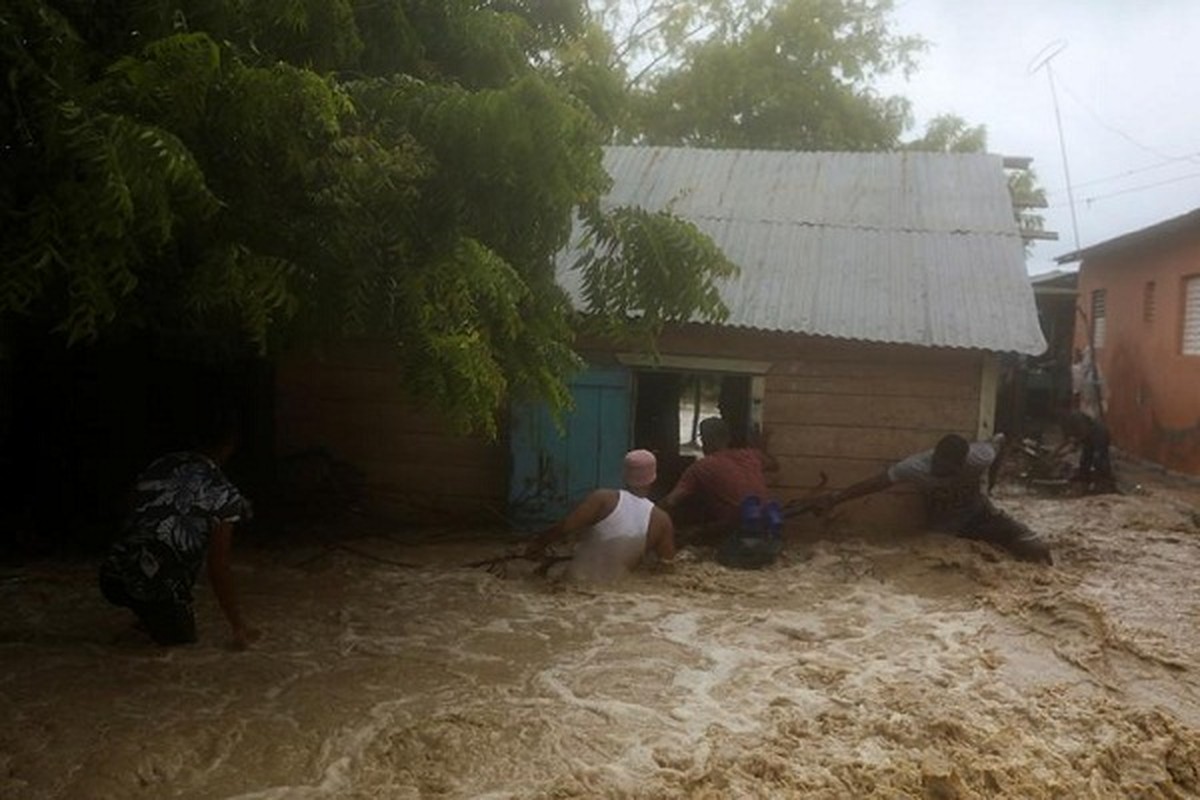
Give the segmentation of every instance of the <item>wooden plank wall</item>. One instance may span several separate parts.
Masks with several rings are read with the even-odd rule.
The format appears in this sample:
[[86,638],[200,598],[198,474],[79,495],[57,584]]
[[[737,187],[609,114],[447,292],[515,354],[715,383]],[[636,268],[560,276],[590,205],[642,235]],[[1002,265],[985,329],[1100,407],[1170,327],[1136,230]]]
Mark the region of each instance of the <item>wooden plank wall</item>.
[[[740,359],[773,364],[766,376],[762,421],[782,470],[773,476],[772,490],[782,500],[803,496],[826,473],[829,491],[871,476],[905,455],[932,447],[943,434],[954,432],[973,438],[979,426],[982,352],[875,344],[694,325],[668,330],[658,343],[662,354]],[[373,511],[422,522],[456,520],[501,521],[505,510],[509,464],[507,436],[494,440],[451,432],[433,413],[413,407],[405,392],[403,374],[388,360],[386,346],[357,344],[319,355],[296,356],[283,360],[277,374],[277,441],[279,454],[320,446],[365,472],[367,497]],[[841,513],[850,519],[918,523],[920,508],[913,495],[898,488],[845,507]],[[613,363],[613,348],[597,342],[580,342],[583,354],[595,363]]]
[[[720,338],[703,326],[689,326],[668,333],[660,343],[660,352],[678,355],[705,355],[771,362],[763,404],[763,426],[770,436],[770,449],[780,462],[781,471],[772,478],[772,489],[781,500],[804,496],[824,472],[828,477],[827,490],[841,488],[878,473],[904,456],[932,447],[941,436],[951,432],[973,439],[979,430],[981,374],[985,355],[980,351],[923,348],[735,330]],[[901,522],[915,526],[920,520],[920,504],[912,492],[898,487],[886,493],[862,499],[844,507],[840,514],[855,520]]]
[[[801,357],[775,363],[767,378],[763,412],[764,428],[770,432],[770,445],[782,467],[775,483],[781,495],[795,495],[817,482],[822,471],[830,478],[827,488],[841,488],[877,474],[905,455],[931,448],[941,436],[953,432],[973,439],[979,418],[980,355],[957,351],[928,351],[916,353],[899,348],[863,347],[854,352],[837,347],[815,348]],[[907,523],[918,524],[920,508],[911,492],[898,487],[887,494],[859,500],[843,512],[859,520],[898,517]]]
[[427,523],[497,522],[503,512],[507,490],[508,461],[506,439],[489,441],[483,437],[455,433],[432,412],[413,405],[404,389],[404,376],[389,358],[386,344],[354,343],[316,353],[294,354],[280,362],[276,382],[277,445],[280,456],[320,446],[364,473],[366,504],[371,512],[392,518]]

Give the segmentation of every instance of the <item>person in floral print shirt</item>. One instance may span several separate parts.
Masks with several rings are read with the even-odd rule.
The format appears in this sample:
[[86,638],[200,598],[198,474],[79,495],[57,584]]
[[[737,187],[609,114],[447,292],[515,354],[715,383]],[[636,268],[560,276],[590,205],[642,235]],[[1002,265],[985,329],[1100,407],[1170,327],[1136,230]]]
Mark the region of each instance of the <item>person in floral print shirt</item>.
[[154,640],[163,646],[195,642],[196,636],[192,590],[201,567],[206,563],[208,576],[220,606],[231,627],[234,647],[245,648],[258,634],[244,624],[240,611],[230,565],[233,525],[249,513],[249,504],[222,471],[222,466],[237,447],[237,428],[234,416],[216,411],[202,444],[192,451],[170,453],[155,460],[138,477],[133,492],[133,509],[118,540],[114,542],[100,568],[100,591],[114,605],[130,608]]

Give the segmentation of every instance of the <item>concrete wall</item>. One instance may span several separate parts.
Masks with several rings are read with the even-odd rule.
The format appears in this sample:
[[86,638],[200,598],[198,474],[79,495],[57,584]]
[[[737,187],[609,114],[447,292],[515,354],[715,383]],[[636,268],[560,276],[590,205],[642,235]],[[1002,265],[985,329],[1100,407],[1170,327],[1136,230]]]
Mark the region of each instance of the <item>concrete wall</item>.
[[[1184,279],[1200,273],[1200,236],[1107,258],[1085,261],[1080,270],[1079,302],[1090,318],[1093,291],[1106,289],[1106,331],[1104,347],[1098,348],[1098,361],[1107,399],[1107,420],[1115,445],[1124,451],[1182,473],[1200,475],[1200,356],[1181,354]],[[1154,281],[1153,315],[1146,319],[1146,284]],[[1081,347],[1087,343],[1087,327],[1077,325],[1076,346]]]

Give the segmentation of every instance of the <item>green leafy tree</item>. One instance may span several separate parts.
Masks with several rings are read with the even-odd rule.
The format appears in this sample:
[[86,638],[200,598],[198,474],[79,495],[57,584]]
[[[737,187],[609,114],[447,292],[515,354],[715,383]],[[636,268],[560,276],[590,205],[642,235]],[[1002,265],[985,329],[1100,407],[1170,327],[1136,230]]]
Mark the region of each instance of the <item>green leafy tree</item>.
[[[416,397],[432,402],[461,424],[492,430],[494,411],[513,393],[533,393],[561,406],[567,401],[564,378],[574,367],[572,308],[553,278],[555,254],[566,244],[577,208],[594,208],[608,185],[599,150],[620,110],[620,79],[606,64],[608,43],[578,0],[164,0],[136,3],[96,0],[12,0],[0,10],[0,58],[9,81],[0,96],[0,326],[45,324],[73,343],[140,330],[162,341],[229,353],[250,344],[264,351],[300,337],[373,336],[393,341],[396,363]],[[610,301],[603,291],[628,288],[597,279],[591,307],[613,324],[618,307],[636,328],[644,323],[634,309],[649,309],[654,320],[720,316],[709,289],[729,265],[698,231],[672,218],[615,212],[584,215],[600,231],[618,225],[632,238],[642,224],[658,242],[685,255],[671,274],[674,292],[695,302]],[[632,275],[660,270],[663,253],[630,246],[621,250]],[[609,270],[610,260],[582,263],[584,271]],[[640,290],[660,291],[660,283],[638,278]]]
[[[1013,201],[1016,220],[1022,232],[1035,233],[1044,231],[1044,216],[1030,209],[1046,208],[1047,204],[1044,188],[1039,185],[1035,171],[1031,169],[1012,170],[1008,176],[1008,188]],[[1032,238],[1027,244],[1027,252],[1031,244]]]
[[[909,103],[902,97],[883,97],[872,88],[877,77],[894,72],[911,73],[925,44],[919,37],[895,35],[887,22],[894,6],[891,0],[698,0],[686,4],[663,0],[595,0],[594,17],[610,30],[614,43],[609,55],[616,71],[625,72],[631,93],[630,112],[622,118],[617,136],[622,140],[667,145],[846,151],[907,149],[937,152],[985,152],[987,147],[987,130],[948,113],[930,120],[922,135],[906,143],[902,137],[910,123]],[[1018,224],[1026,231],[1041,231],[1044,220],[1030,208],[1045,207],[1044,194],[1031,170],[1009,171],[1009,187]]]
[[891,0],[780,0],[776,2],[703,4],[705,13],[696,18],[678,20],[667,14],[649,34],[629,46],[653,37],[678,49],[637,86],[625,138],[656,144],[810,150],[878,150],[893,146],[908,123],[909,105],[903,98],[881,96],[871,86],[875,77],[892,71],[912,69],[921,40],[893,34],[887,24]]
[[[927,124],[925,134],[921,137],[904,144],[905,149],[917,151],[959,153],[987,152],[988,142],[986,126],[970,126],[963,118],[948,114],[936,117]],[[1011,169],[1007,174],[1008,189],[1013,204],[1014,216],[1019,228],[1024,232],[1043,231],[1044,217],[1029,209],[1046,207],[1045,191],[1038,185],[1036,174],[1031,168]]]
[[986,152],[987,146],[987,133],[985,125],[971,126],[961,118],[948,113],[934,118],[927,123],[924,135],[905,144],[904,148],[909,150],[931,152],[962,153]]
[[692,0],[688,2],[673,0],[594,0],[590,4],[593,21],[610,34],[612,45],[608,54],[608,64],[623,76],[628,87],[644,88],[655,78],[680,65],[688,47],[707,41],[730,41],[748,23],[760,17],[767,4],[764,0]]
[[[696,312],[707,319],[722,321],[728,313],[719,296],[718,279],[735,276],[738,267],[727,260],[718,248],[689,223],[682,224],[667,211],[653,212],[638,208],[621,208],[606,216],[594,213],[575,268],[584,270],[583,293],[592,312],[587,322],[595,332],[612,337],[628,337],[652,344],[666,322],[684,320]],[[706,276],[699,283],[688,277],[699,272]]]

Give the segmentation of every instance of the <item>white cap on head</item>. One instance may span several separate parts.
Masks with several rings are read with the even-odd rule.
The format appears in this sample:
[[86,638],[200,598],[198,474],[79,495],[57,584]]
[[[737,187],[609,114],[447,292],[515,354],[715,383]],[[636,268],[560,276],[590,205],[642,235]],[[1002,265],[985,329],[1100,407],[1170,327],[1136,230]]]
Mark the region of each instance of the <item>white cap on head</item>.
[[656,459],[653,453],[644,449],[637,449],[628,452],[624,458],[624,467],[623,472],[625,484],[632,488],[644,488],[653,484],[656,479]]

